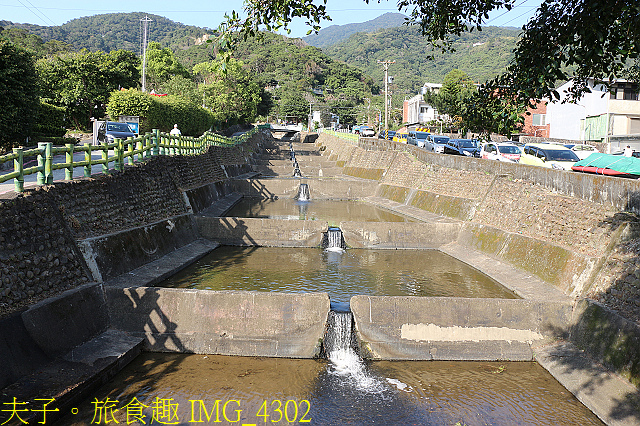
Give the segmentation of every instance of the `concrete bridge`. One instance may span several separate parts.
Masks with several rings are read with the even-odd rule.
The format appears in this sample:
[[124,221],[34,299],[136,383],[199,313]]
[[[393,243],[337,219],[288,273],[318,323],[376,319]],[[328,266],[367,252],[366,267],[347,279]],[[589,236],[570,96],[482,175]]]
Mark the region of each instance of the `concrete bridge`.
[[[344,221],[339,225],[350,248],[437,249],[475,267],[518,295],[520,300],[354,296],[350,303],[362,348],[371,359],[482,360],[536,360],[607,424],[638,424],[640,417],[636,404],[640,350],[635,267],[639,225],[630,211],[638,211],[638,182],[433,154],[387,141],[361,139],[356,145],[329,135],[301,135],[301,142],[292,143],[303,178],[293,178],[288,142],[279,142],[264,131],[240,147],[211,149],[200,157],[156,157],[142,167],[127,168],[117,175],[46,187],[2,204],[2,302],[6,313],[0,322],[0,357],[7,367],[0,374],[0,388],[22,401],[54,395],[61,406],[70,406],[143,350],[171,352],[305,358],[318,357],[330,303],[327,293],[289,294],[168,289],[153,286],[221,245],[318,247],[328,222],[221,217],[241,197],[294,198],[301,181],[310,184],[314,199],[356,199],[415,218],[417,223],[358,222]],[[67,375],[50,374],[64,368]]]

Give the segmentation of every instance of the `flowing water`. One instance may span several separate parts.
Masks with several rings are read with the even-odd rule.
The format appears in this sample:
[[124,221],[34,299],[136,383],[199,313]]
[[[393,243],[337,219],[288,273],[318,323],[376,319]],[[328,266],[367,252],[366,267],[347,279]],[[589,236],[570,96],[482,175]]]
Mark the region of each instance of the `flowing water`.
[[364,379],[354,386],[353,374],[332,361],[174,354],[144,353],[92,396],[78,405],[79,413],[62,419],[57,425],[90,425],[94,416],[96,402],[109,402],[114,408],[113,417],[123,424],[127,424],[127,405],[135,399],[148,407],[140,407],[145,424],[162,424],[150,421],[155,411],[167,425],[170,420],[182,425],[208,424],[237,425],[303,425],[326,426],[339,425],[370,426],[421,425],[425,426],[484,425],[603,425],[600,421],[542,368],[534,362],[488,362],[396,361],[360,362]]

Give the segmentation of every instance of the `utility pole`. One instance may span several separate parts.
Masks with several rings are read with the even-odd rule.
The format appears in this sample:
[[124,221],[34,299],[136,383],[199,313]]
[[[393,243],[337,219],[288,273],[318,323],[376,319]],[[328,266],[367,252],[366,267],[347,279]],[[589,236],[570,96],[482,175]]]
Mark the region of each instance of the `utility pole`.
[[142,92],[146,92],[146,57],[147,35],[148,23],[153,21],[146,16],[140,20],[143,24],[143,45],[142,54],[143,58],[142,75]]
[[382,61],[378,60],[377,63],[379,64],[383,64],[384,68],[385,75],[384,79],[385,87],[385,116],[384,120],[385,138],[388,134],[388,85],[389,81],[388,72],[388,68],[390,64],[395,64],[396,61]]

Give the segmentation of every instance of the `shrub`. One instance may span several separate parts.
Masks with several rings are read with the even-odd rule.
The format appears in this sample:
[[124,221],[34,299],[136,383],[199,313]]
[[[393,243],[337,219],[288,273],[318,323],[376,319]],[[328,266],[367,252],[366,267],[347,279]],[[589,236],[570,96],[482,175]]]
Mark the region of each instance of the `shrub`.
[[212,127],[214,121],[209,111],[179,96],[170,95],[161,97],[154,96],[134,89],[117,91],[111,94],[107,108],[107,113],[112,119],[117,121],[119,115],[140,116],[140,132],[144,133],[156,128],[167,133],[176,123],[184,135],[198,136]]
[[65,108],[56,106],[41,101],[38,110],[36,121],[34,127],[34,137],[48,136],[49,137],[62,137],[66,134],[65,121]]

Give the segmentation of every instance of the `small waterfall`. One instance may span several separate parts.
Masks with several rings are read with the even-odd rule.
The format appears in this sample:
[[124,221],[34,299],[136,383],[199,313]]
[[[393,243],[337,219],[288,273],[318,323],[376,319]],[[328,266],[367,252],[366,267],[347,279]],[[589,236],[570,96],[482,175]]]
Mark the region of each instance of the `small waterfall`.
[[379,380],[373,377],[369,374],[363,361],[355,350],[357,344],[355,336],[353,332],[353,316],[351,312],[338,312],[330,311],[327,323],[327,330],[323,342],[323,349],[326,357],[331,363],[328,373],[344,378],[343,385],[357,388],[358,390],[372,392],[380,392],[384,390],[384,384]]
[[308,184],[302,182],[299,186],[298,195],[297,193],[296,199],[299,201],[308,201],[310,200],[310,196]]
[[338,251],[343,252],[346,247],[346,245],[341,229],[337,227],[329,227],[327,231],[323,236],[322,247],[327,251]]
[[299,167],[296,167],[294,170],[293,177],[302,177],[301,171],[300,171]]

